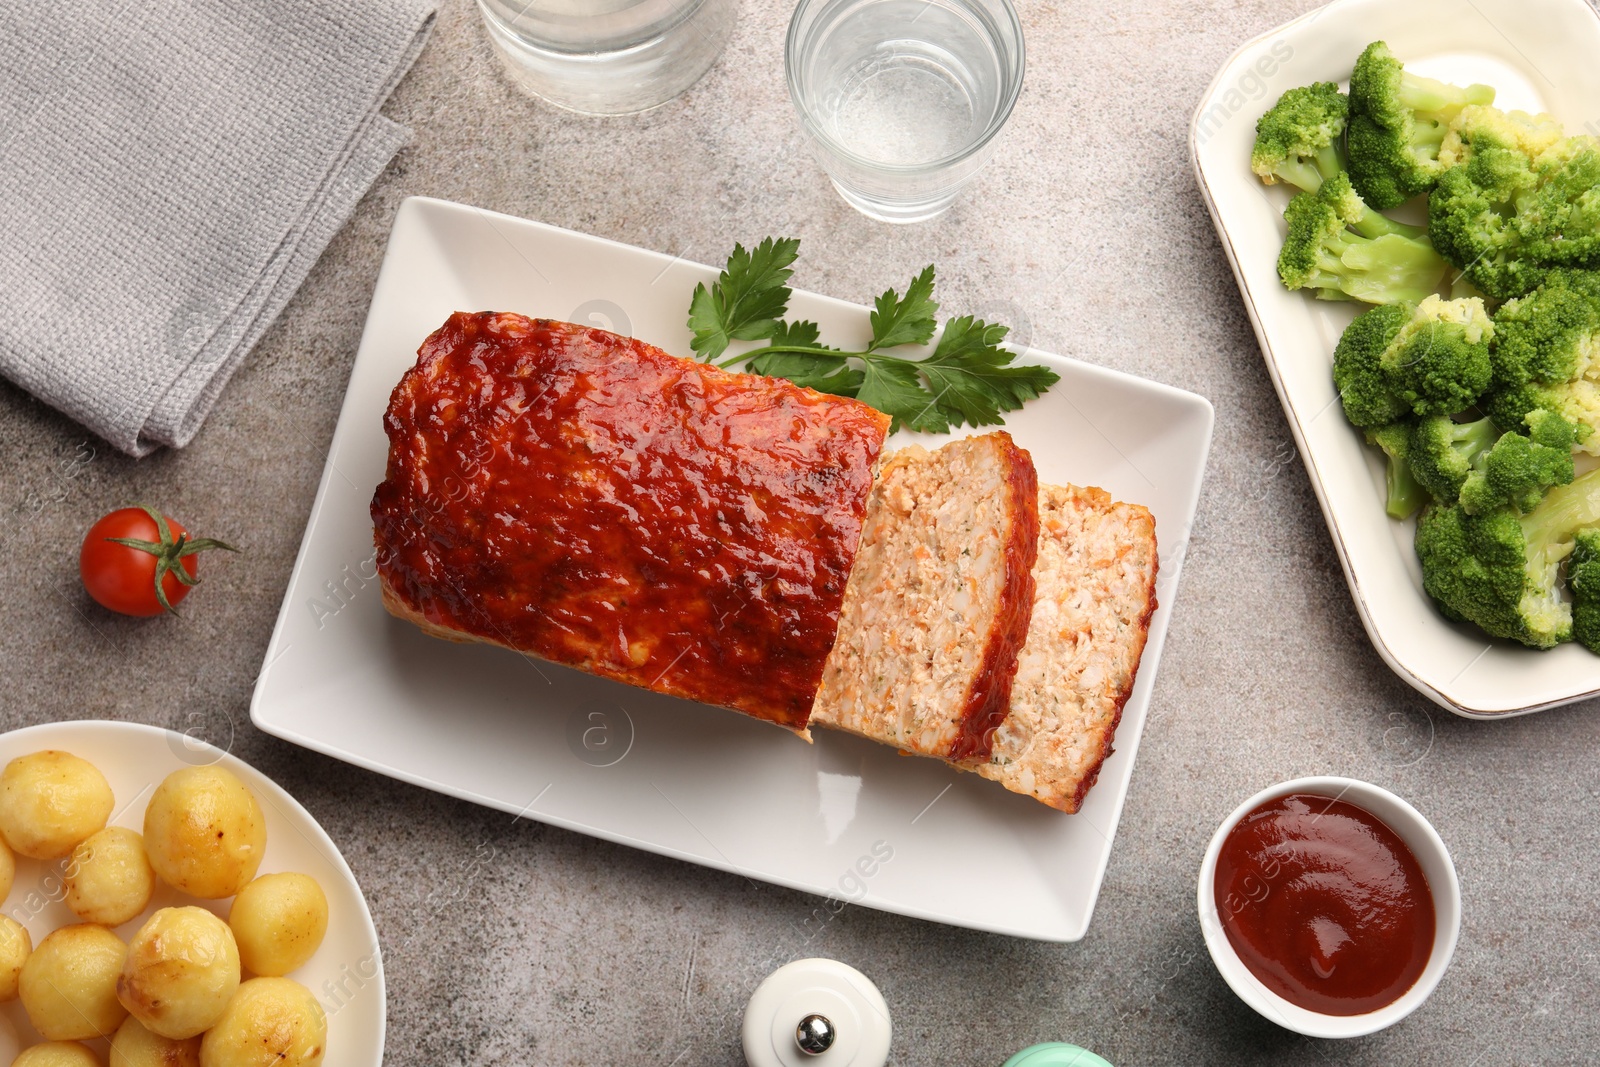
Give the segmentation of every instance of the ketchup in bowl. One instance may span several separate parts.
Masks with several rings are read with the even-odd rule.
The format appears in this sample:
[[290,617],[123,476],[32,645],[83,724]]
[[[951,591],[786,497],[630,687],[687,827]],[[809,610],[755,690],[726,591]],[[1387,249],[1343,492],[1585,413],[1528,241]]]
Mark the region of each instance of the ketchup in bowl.
[[1432,893],[1416,858],[1396,833],[1366,810],[1343,801],[1307,794],[1292,794],[1267,801],[1247,813],[1226,836],[1216,862],[1214,893],[1223,930],[1242,963],[1269,989],[1302,1008],[1327,1015],[1352,1016],[1374,1011],[1399,999],[1420,977],[1432,952],[1436,925]]

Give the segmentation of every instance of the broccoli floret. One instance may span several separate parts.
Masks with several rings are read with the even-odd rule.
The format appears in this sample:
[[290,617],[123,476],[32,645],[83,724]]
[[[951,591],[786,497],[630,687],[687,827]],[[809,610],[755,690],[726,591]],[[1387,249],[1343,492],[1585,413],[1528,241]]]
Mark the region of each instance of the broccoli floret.
[[1579,530],[1600,524],[1600,470],[1594,470],[1564,486],[1550,490],[1536,509],[1523,516],[1506,507],[1471,516],[1458,506],[1433,506],[1424,511],[1419,521],[1415,544],[1422,568],[1424,587],[1448,618],[1473,622],[1490,634],[1545,649],[1573,637],[1572,607],[1562,596],[1561,569]]
[[1397,223],[1372,210],[1356,195],[1347,175],[1340,174],[1326,180],[1317,192],[1295,195],[1284,213],[1289,230],[1277,264],[1281,281],[1289,289],[1313,288],[1318,299],[1363,301],[1376,304],[1417,303],[1439,287],[1449,267],[1434,250],[1423,230]]
[[1495,333],[1491,348],[1492,386],[1483,406],[1501,427],[1520,430],[1527,426],[1530,412],[1542,410],[1556,413],[1571,424],[1577,450],[1600,456],[1600,372],[1600,273],[1555,270],[1534,293],[1506,302],[1494,315]]
[[1410,406],[1402,401],[1390,386],[1382,368],[1382,356],[1391,340],[1410,319],[1411,309],[1404,305],[1387,305],[1374,308],[1359,316],[1346,328],[1336,347],[1333,366],[1333,379],[1348,420],[1357,427],[1374,428],[1391,423],[1411,413]]
[[1592,652],[1600,653],[1600,529],[1587,529],[1578,532],[1574,538],[1574,547],[1568,563],[1568,586],[1572,599],[1572,634],[1574,639]]
[[1477,458],[1493,446],[1501,435],[1491,419],[1485,418],[1470,422],[1455,422],[1449,416],[1439,415],[1421,419],[1414,428],[1409,446],[1409,460],[1413,474],[1421,485],[1441,504],[1455,504]]
[[1521,513],[1533,511],[1549,487],[1571,483],[1575,473],[1572,452],[1574,441],[1571,425],[1560,416],[1541,410],[1527,416],[1532,431],[1527,436],[1514,432],[1502,434],[1491,447],[1473,459],[1472,468],[1460,490],[1460,505],[1468,514],[1483,514],[1496,508],[1509,506]]
[[1494,329],[1481,301],[1474,298],[1446,301],[1432,294],[1416,305],[1387,305],[1370,310],[1352,322],[1341,337],[1334,354],[1333,376],[1349,422],[1364,429],[1382,426],[1408,415],[1446,415],[1469,408],[1491,383],[1489,344]]
[[1492,104],[1496,93],[1492,87],[1480,84],[1460,87],[1408,72],[1382,40],[1369,45],[1358,58],[1351,75],[1350,96],[1352,113],[1365,114],[1381,124],[1392,127],[1400,126],[1409,118],[1417,115],[1449,121],[1467,106]]
[[1447,300],[1431,294],[1420,302],[1382,356],[1385,372],[1396,390],[1418,415],[1460,411],[1475,401],[1489,386],[1491,375],[1489,349],[1493,334],[1493,324],[1481,300],[1474,298]]
[[1445,169],[1437,157],[1447,128],[1433,123],[1419,123],[1398,131],[1380,126],[1364,115],[1355,115],[1349,121],[1349,171],[1354,186],[1371,206],[1378,209],[1390,209],[1432,189]]
[[1468,514],[1479,514],[1509,506],[1522,513],[1534,509],[1547,488],[1573,481],[1572,429],[1564,419],[1543,410],[1529,415],[1533,428],[1529,435],[1512,432],[1502,433],[1490,418],[1458,423],[1445,416],[1426,417],[1417,423],[1408,442],[1408,460],[1414,477],[1437,502],[1448,505],[1459,503]]
[[1320,82],[1287,90],[1257,124],[1257,134],[1251,158],[1251,169],[1266,184],[1287,183],[1305,191],[1315,192],[1325,180],[1344,170],[1342,141],[1347,121],[1348,101],[1333,82]]
[[1369,45],[1356,62],[1351,78],[1349,132],[1350,175],[1358,192],[1375,208],[1386,210],[1433,188],[1445,168],[1439,156],[1452,121],[1468,106],[1492,104],[1495,90],[1483,85],[1460,87],[1408,73],[1382,41]]
[[1547,113],[1531,114],[1518,110],[1504,112],[1491,106],[1474,105],[1463,109],[1450,125],[1438,152],[1438,161],[1446,169],[1468,161],[1477,146],[1495,146],[1516,150],[1533,160],[1559,142],[1564,136],[1560,123]]
[[1429,234],[1438,251],[1486,294],[1501,300],[1524,295],[1540,285],[1551,270],[1561,268],[1600,269],[1600,143],[1585,135],[1563,139],[1532,160],[1520,149],[1492,143],[1477,146],[1466,163],[1446,170],[1429,198]]
[[1366,431],[1368,443],[1378,446],[1386,455],[1386,512],[1392,519],[1403,520],[1410,518],[1428,501],[1428,493],[1413,475],[1409,458],[1412,424],[1405,422],[1398,422]]

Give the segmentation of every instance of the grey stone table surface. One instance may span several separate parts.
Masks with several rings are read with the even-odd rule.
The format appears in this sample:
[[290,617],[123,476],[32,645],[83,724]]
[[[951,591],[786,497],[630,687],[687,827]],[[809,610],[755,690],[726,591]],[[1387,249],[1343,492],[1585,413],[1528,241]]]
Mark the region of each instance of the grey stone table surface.
[[[645,115],[606,121],[564,114],[518,95],[499,71],[467,0],[445,0],[432,40],[385,110],[416,131],[227,391],[192,447],[132,462],[14,388],[0,384],[0,508],[4,508],[0,713],[4,727],[93,716],[186,728],[226,743],[299,797],[343,849],[369,900],[386,951],[389,1062],[409,1064],[737,1064],[740,1011],[772,959],[824,954],[856,965],[879,983],[895,1015],[895,1064],[991,1065],[1036,1040],[1074,1040],[1118,1063],[1588,1063],[1600,1045],[1600,763],[1600,708],[1586,704],[1501,723],[1471,723],[1443,713],[1396,679],[1368,643],[1187,160],[1190,109],[1236,46],[1312,6],[1304,0],[1141,4],[1020,0],[1031,60],[1025,89],[995,162],[949,215],[902,229],[861,220],[837,198],[805,150],[784,92],[781,49],[788,4],[746,1],[734,40],[712,73],[681,99]],[[440,196],[709,262],[738,241],[786,231],[806,241],[797,285],[860,300],[935,260],[946,308],[1008,317],[1033,345],[1193,390],[1213,401],[1218,419],[1202,503],[1127,804],[1094,921],[1081,943],[1049,946],[850,907],[807,943],[798,932],[815,898],[506,816],[355,769],[261,734],[249,724],[248,702],[322,469],[390,224],[403,196]],[[1271,782],[1312,773],[1343,773],[1387,785],[1418,804],[1452,848],[1466,896],[1460,949],[1439,990],[1414,1017],[1382,1034],[1343,1043],[1312,1042],[1263,1022],[1231,994],[1207,958],[1193,904],[1195,873],[1211,830],[1239,800]],[[157,502],[198,530],[245,544],[243,556],[209,561],[209,578],[179,619],[121,620],[89,603],[75,579],[76,540],[98,514],[133,499]]]

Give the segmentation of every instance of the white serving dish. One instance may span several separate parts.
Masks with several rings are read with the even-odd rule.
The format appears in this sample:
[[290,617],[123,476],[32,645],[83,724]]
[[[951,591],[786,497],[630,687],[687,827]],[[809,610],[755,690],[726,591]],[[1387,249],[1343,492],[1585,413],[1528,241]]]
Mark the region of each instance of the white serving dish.
[[[323,1006],[328,1018],[328,1063],[360,1067],[381,1067],[385,1042],[386,988],[377,933],[362,893],[340,851],[313,817],[274,781],[237,758],[192,737],[137,723],[86,720],[33,726],[0,735],[0,767],[20,756],[46,749],[66,750],[96,765],[111,785],[116,802],[110,824],[142,831],[144,811],[151,794],[167,775],[185,767],[217,764],[238,776],[259,800],[267,825],[267,847],[259,873],[298,872],[315,877],[329,901],[329,926],[322,945],[308,962],[288,976],[306,986]],[[35,946],[52,930],[81,921],[65,906],[60,874],[67,860],[50,863],[18,857],[15,883],[5,902],[5,913],[28,929]],[[18,1001],[0,1006],[0,1062],[8,1063],[25,1047],[41,1041]],[[144,913],[113,931],[126,942],[159,907],[200,905],[226,918],[232,899],[200,901],[160,884]],[[86,1042],[104,1058],[109,1041]]]
[[[504,310],[602,325],[681,354],[690,352],[686,313],[694,284],[715,278],[714,270],[665,255],[460,205],[414,197],[400,206],[323,478],[253,699],[252,718],[269,733],[394,777],[554,825],[841,900],[944,922],[1047,940],[1072,940],[1084,935],[1105,869],[1150,699],[1209,445],[1212,408],[1194,394],[1063,358],[1030,352],[1063,375],[1061,384],[1008,419],[1006,427],[1035,457],[1042,481],[1095,484],[1154,510],[1162,551],[1158,610],[1116,745],[1081,813],[1069,817],[933,761],[904,758],[889,748],[821,730],[814,745],[735,713],[652,694],[496,649],[435,641],[383,611],[374,574],[369,498],[386,470],[387,442],[380,423],[390,393],[424,338],[455,310]],[[865,335],[867,308],[796,291],[791,312],[820,322],[824,339]]]
[[[1407,802],[1381,787],[1350,778],[1322,776],[1296,779],[1264,789],[1240,804],[1221,824],[1211,840],[1201,866],[1197,891],[1197,906],[1208,952],[1226,982],[1246,1004],[1274,1023],[1310,1037],[1347,1038],[1366,1035],[1395,1024],[1419,1008],[1437,986],[1451,960],[1458,939],[1461,915],[1461,894],[1457,875],[1447,848],[1430,823]],[[1412,987],[1391,1004],[1371,1012],[1349,1016],[1329,1015],[1299,1007],[1266,987],[1243,963],[1226,935],[1215,897],[1214,884],[1219,853],[1228,834],[1247,814],[1267,801],[1297,793],[1343,800],[1370,813],[1394,831],[1414,855],[1428,883],[1435,910],[1435,937],[1430,959]]]
[[1332,354],[1339,335],[1362,306],[1318,301],[1283,288],[1275,273],[1287,187],[1266,187],[1248,170],[1255,123],[1285,89],[1315,81],[1347,83],[1350,68],[1366,44],[1381,39],[1416,72],[1461,83],[1482,82],[1497,87],[1497,107],[1551,112],[1573,132],[1600,132],[1593,108],[1600,97],[1600,15],[1584,0],[1340,0],[1249,42],[1228,60],[1200,102],[1191,127],[1191,153],[1197,177],[1228,255],[1268,367],[1322,508],[1361,620],[1380,655],[1400,677],[1442,706],[1467,717],[1491,718],[1537,711],[1600,694],[1600,658],[1573,644],[1544,653],[1488,638],[1475,628],[1445,621],[1424,594],[1412,544],[1414,522],[1396,523],[1384,514],[1383,462],[1344,419],[1331,378]]

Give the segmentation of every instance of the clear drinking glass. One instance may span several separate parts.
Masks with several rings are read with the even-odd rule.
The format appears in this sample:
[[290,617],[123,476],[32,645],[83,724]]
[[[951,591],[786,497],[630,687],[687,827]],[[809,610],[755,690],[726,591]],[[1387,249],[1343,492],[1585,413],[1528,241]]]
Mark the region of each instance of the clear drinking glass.
[[1024,70],[1024,42],[1020,23],[1010,0],[800,0],[791,21],[785,50],[789,91],[819,160],[844,198],[865,215],[893,223],[930,219],[945,210],[987,160],[1020,92]]
[[726,45],[737,16],[737,0],[477,0],[494,47],[512,78],[524,89],[558,106],[589,114],[616,115],[642,111],[669,101],[694,84],[711,67]]

